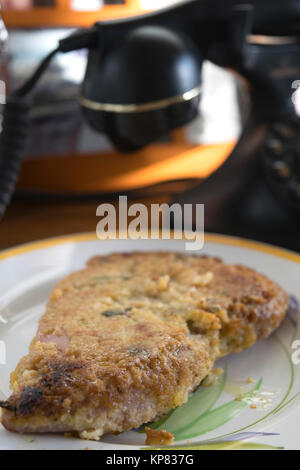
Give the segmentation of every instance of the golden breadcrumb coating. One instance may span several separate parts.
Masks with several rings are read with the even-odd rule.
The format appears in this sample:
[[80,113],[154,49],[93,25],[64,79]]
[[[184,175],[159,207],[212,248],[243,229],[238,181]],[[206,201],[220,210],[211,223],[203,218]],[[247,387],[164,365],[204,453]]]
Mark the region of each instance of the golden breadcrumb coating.
[[96,257],[90,260],[86,268],[70,275],[57,285],[48,302],[46,312],[40,321],[38,331],[31,344],[29,354],[22,359],[11,376],[12,396],[6,401],[0,403],[3,409],[2,422],[7,429],[20,432],[77,432],[83,438],[98,438],[105,433],[117,433],[140,426],[157,418],[185,402],[190,394],[210,372],[216,359],[227,354],[240,351],[251,346],[258,340],[267,336],[278,327],[287,310],[288,296],[281,288],[264,276],[247,267],[226,265],[220,259],[165,252],[136,253]]

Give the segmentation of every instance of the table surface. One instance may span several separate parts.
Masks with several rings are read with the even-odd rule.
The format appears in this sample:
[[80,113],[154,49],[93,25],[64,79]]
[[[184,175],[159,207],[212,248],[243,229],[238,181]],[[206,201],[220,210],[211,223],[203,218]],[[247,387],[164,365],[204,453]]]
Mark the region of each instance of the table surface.
[[40,203],[36,201],[18,201],[11,204],[0,224],[0,249],[5,249],[16,245],[50,237],[89,231],[95,231],[97,222],[96,209],[99,203],[95,202],[49,203]]
[[[10,205],[4,217],[0,223],[0,250],[21,244],[51,237],[83,232],[95,232],[99,217],[96,216],[96,210],[99,204],[105,201],[99,201],[53,202],[38,201],[29,199],[31,200],[15,201]],[[154,197],[148,199],[130,200],[130,204],[137,202],[142,203],[149,207],[151,203],[155,202],[159,203],[166,202],[167,198],[159,198],[157,201]]]

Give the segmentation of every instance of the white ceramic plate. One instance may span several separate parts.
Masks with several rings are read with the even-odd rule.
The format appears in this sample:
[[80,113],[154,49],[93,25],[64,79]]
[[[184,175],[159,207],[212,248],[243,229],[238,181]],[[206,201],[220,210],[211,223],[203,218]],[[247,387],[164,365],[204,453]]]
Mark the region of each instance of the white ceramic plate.
[[[181,448],[246,448],[300,448],[298,425],[300,418],[300,366],[293,364],[291,343],[296,339],[300,339],[300,333],[297,329],[298,315],[294,309],[276,333],[247,351],[226,358],[218,362],[216,366],[225,368],[226,373],[208,393],[200,388],[198,395],[174,413],[162,427],[172,430],[180,428],[174,447]],[[5,399],[9,394],[9,375],[21,357],[27,352],[29,343],[35,333],[39,317],[43,314],[46,301],[55,284],[68,273],[84,266],[87,259],[96,254],[137,250],[163,250],[184,251],[184,240],[125,240],[97,241],[94,234],[81,234],[72,236],[51,239],[0,252],[0,358],[3,362],[4,344],[6,348],[6,364],[0,364],[0,399]],[[206,235],[205,246],[201,252],[222,257],[227,263],[241,263],[256,269],[272,278],[300,301],[300,255],[266,245],[234,238],[215,235]],[[146,438],[144,432],[132,431],[116,436],[105,436],[100,442],[84,441],[57,435],[19,435],[7,432],[0,426],[0,449],[142,449]],[[238,395],[242,400],[234,400]]]

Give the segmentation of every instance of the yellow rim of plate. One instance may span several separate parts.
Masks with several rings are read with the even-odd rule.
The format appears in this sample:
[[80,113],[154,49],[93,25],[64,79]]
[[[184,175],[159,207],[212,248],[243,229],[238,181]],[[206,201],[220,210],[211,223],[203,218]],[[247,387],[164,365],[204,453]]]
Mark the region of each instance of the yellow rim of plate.
[[[272,245],[232,236],[222,235],[211,233],[205,233],[205,242],[220,244],[245,248],[266,253],[274,256],[283,258],[300,264],[300,254],[281,248]],[[4,250],[0,252],[0,260],[5,260],[5,259],[21,255],[33,251],[67,243],[77,243],[89,241],[94,241],[99,240],[94,232],[87,232],[85,233],[81,233],[64,236],[60,236],[28,243]]]

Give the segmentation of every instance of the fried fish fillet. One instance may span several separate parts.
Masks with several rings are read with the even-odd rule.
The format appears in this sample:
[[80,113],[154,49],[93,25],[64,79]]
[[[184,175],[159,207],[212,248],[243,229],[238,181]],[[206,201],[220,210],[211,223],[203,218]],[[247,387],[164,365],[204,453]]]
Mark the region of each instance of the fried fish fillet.
[[8,400],[0,403],[2,409],[2,423],[9,430],[20,432],[76,432],[83,438],[97,438],[106,433],[117,433],[134,428],[153,420],[185,402],[190,394],[210,372],[216,359],[230,353],[242,351],[277,328],[284,317],[288,306],[288,295],[276,284],[248,267],[227,265],[217,258],[185,255],[167,252],[149,252],[144,253],[116,254],[92,258],[86,268],[70,275],[57,285],[48,302],[46,312],[40,321],[37,333],[31,344],[29,354],[22,359],[11,376],[12,394]]

